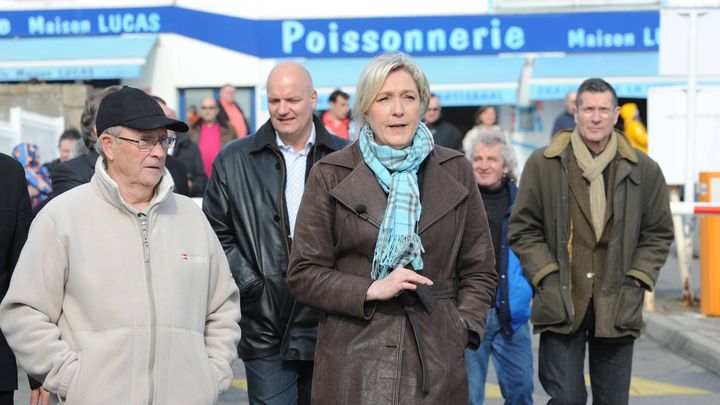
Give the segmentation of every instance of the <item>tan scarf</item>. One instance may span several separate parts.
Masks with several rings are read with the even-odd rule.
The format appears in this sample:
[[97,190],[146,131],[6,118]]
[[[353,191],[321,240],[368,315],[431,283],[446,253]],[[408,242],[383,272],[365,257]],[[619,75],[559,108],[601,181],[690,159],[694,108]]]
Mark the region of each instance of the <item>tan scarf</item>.
[[604,221],[607,202],[606,201],[604,179],[602,174],[607,165],[612,161],[617,151],[617,136],[613,133],[604,151],[594,158],[592,156],[576,128],[571,135],[571,141],[574,154],[585,179],[590,182],[590,208],[593,226],[597,240],[600,240],[604,227]]

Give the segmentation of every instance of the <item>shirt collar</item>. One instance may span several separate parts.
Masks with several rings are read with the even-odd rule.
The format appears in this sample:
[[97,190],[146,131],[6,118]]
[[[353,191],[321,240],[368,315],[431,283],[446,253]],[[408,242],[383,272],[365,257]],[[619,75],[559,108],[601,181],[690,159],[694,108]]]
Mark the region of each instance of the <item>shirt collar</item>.
[[[307,154],[312,146],[314,145],[316,137],[316,132],[314,122],[312,125],[311,134],[302,152],[299,152],[299,154]],[[294,153],[294,148],[290,145],[286,145],[282,140],[279,135],[277,131],[275,131],[276,139],[276,143],[280,150],[286,152],[290,152]]]

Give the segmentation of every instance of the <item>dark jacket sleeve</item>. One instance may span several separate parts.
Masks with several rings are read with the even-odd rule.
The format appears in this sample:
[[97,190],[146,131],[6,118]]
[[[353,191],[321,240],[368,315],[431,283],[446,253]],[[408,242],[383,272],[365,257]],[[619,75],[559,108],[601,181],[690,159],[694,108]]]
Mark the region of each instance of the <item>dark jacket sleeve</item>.
[[32,211],[24,173],[20,165],[18,164],[16,191],[14,193],[17,197],[17,212],[10,249],[8,251],[7,269],[9,269],[8,280],[17,262],[28,235],[29,230],[32,219]]
[[509,241],[513,250],[518,257],[528,279],[536,288],[542,278],[559,268],[557,259],[548,246],[545,235],[544,226],[545,220],[544,215],[543,198],[540,180],[540,173],[539,160],[543,159],[542,151],[536,151],[527,161],[523,171],[523,175],[509,222]]
[[310,172],[299,210],[287,277],[288,288],[299,302],[326,312],[370,320],[374,314],[374,303],[365,303],[366,293],[373,281],[370,277],[364,277],[341,272],[335,269],[334,229],[335,217],[335,203],[329,192],[322,176],[321,165],[315,165]]
[[[0,204],[0,241],[7,244],[0,247],[0,275],[0,301],[4,298],[13,272],[27,238],[32,218],[31,204],[24,172],[20,164],[5,156],[0,156],[0,160],[6,160],[8,164],[1,162],[0,173],[2,177],[2,193],[7,198],[2,198]],[[0,332],[0,366],[5,369],[0,371],[0,382],[4,386],[9,387],[17,382],[17,376],[15,366],[15,360],[4,338]],[[3,216],[5,207],[10,215]]]
[[457,307],[467,329],[475,334],[475,339],[471,339],[471,348],[476,349],[480,339],[484,335],[486,323],[487,312],[491,304],[496,290],[497,276],[494,253],[485,210],[479,190],[475,182],[470,163],[466,159],[461,158],[463,172],[466,176],[463,183],[469,190],[466,205],[466,218],[457,259],[456,276],[459,283],[457,301]]
[[575,125],[574,119],[571,114],[567,113],[568,112],[564,112],[556,118],[553,125],[552,131],[550,135],[551,138],[558,132],[562,130],[573,129]]
[[175,157],[167,155],[165,165],[170,173],[174,183],[174,192],[182,195],[189,196],[188,179],[186,169],[184,163],[176,158]]
[[452,143],[449,148],[462,152],[463,150],[463,144],[462,144],[464,136],[463,135],[454,125],[450,125],[450,131],[452,142]]
[[208,182],[208,178],[203,166],[202,158],[198,147],[193,141],[188,147],[188,152],[192,158],[192,167],[190,173],[188,173],[188,177],[192,182],[192,186],[190,190],[190,196],[201,196],[204,192]]
[[[233,217],[231,203],[228,190],[228,181],[223,163],[223,154],[221,153],[214,162],[212,175],[203,198],[203,211],[221,243],[227,257],[232,274],[238,286],[242,301],[251,301],[257,298],[262,291],[264,283],[263,278],[257,267],[252,265],[250,261],[244,257],[235,231],[237,227],[234,221],[250,220],[246,218]],[[239,179],[232,179],[232,181],[242,181]],[[245,242],[250,245],[251,241]]]
[[640,232],[637,246],[628,275],[635,277],[644,283],[650,290],[654,288],[660,269],[664,264],[668,254],[670,246],[674,238],[672,218],[669,201],[669,194],[663,173],[657,163],[649,160],[647,173],[643,177],[643,184],[648,183],[648,188],[643,190],[641,197],[643,201],[643,209],[640,227]]
[[85,178],[67,162],[66,162],[55,167],[51,175],[52,193],[52,198],[53,198],[73,188],[86,183]]

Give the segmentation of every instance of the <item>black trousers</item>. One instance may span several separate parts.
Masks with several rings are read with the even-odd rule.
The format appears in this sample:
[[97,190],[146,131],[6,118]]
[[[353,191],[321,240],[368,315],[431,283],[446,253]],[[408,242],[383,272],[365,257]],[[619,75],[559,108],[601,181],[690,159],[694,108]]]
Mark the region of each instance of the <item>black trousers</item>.
[[557,405],[586,404],[588,396],[585,386],[584,371],[584,363],[587,345],[589,361],[590,384],[592,389],[593,405],[628,405],[634,340],[631,336],[613,339],[595,337],[593,328],[594,322],[594,312],[591,304],[579,329],[574,333],[567,335],[550,332],[541,332],[539,351],[539,379],[546,392],[551,398],[548,404]]

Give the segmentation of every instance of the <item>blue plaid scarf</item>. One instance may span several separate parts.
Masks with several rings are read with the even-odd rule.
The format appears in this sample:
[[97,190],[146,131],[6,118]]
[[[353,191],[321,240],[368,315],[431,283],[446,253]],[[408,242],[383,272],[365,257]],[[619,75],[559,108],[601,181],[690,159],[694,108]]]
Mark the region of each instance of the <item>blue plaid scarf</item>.
[[388,195],[387,205],[375,248],[372,266],[371,277],[375,280],[383,279],[393,270],[398,267],[403,267],[410,263],[415,271],[423,270],[422,254],[424,250],[419,236],[416,232],[422,209],[417,178],[417,172],[420,165],[431,152],[434,146],[432,134],[424,123],[419,123],[411,145],[401,150],[394,149],[388,146],[380,146],[375,142],[373,133],[368,124],[362,128],[359,138],[359,146],[365,162],[373,172],[382,188]]

